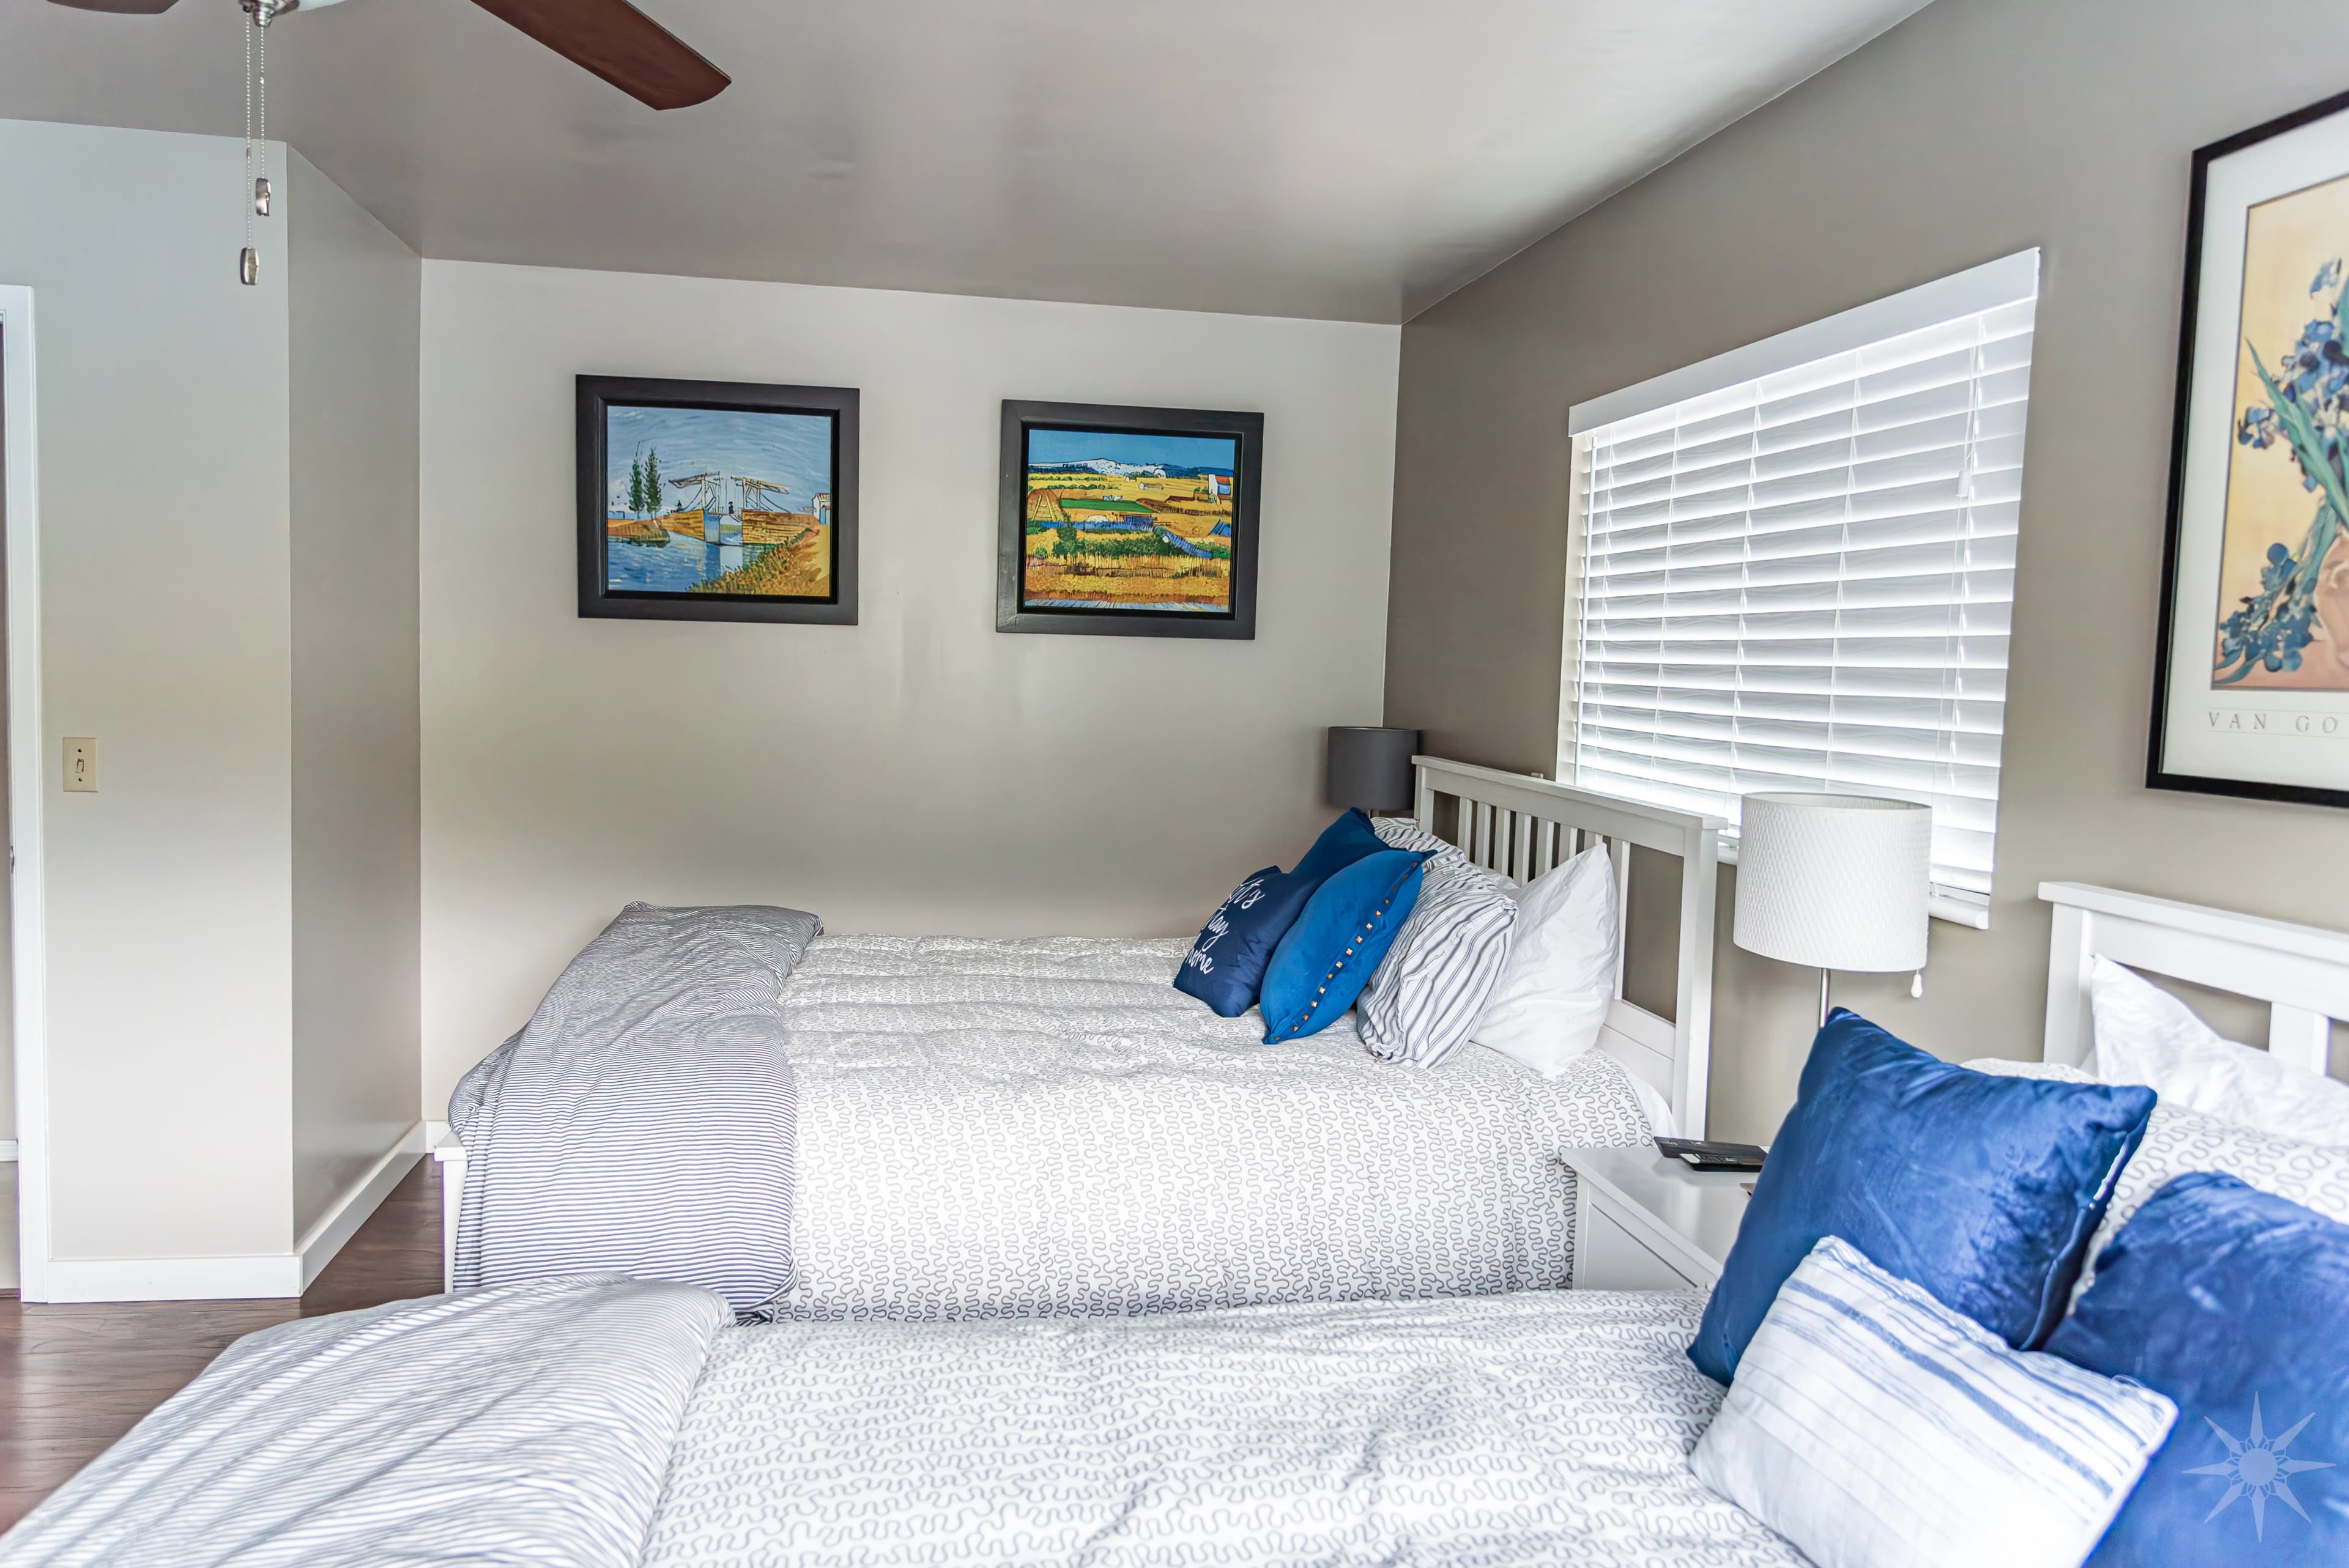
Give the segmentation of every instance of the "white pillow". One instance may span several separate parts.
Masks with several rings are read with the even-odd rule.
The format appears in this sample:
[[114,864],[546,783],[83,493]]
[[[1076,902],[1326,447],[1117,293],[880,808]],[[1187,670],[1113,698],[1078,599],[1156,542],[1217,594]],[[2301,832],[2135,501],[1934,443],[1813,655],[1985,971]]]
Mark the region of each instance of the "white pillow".
[[1692,1469],[1703,1482],[1785,1537],[1820,1568],[2079,1568],[2110,1523],[2177,1418],[2172,1401],[2135,1383],[2101,1376],[2043,1353],[2020,1352],[1915,1285],[1878,1270],[1855,1248],[1830,1235],[1791,1274],[1745,1351],[1718,1416],[1692,1453]]
[[1595,845],[1533,882],[1517,894],[1518,912],[1508,955],[1469,1035],[1475,1041],[1502,1053],[1546,1077],[1555,1078],[1597,1042],[1613,998],[1619,944],[1613,865],[1603,846]]
[[2094,1280],[2096,1260],[2124,1225],[2154,1193],[2176,1177],[2194,1171],[2213,1171],[2233,1176],[2255,1189],[2289,1201],[2344,1223],[2349,1223],[2349,1150],[2291,1139],[2202,1114],[2165,1101],[2156,1105],[2140,1146],[2121,1169],[2104,1218],[2085,1251],[2083,1270],[2071,1299],[2075,1302]]
[[2148,1086],[2167,1103],[2288,1138],[2334,1147],[2349,1147],[2349,1086],[2217,1035],[2181,1002],[2120,965],[2100,957],[2094,965],[2091,985],[2095,1047],[2091,1068],[2102,1082]]

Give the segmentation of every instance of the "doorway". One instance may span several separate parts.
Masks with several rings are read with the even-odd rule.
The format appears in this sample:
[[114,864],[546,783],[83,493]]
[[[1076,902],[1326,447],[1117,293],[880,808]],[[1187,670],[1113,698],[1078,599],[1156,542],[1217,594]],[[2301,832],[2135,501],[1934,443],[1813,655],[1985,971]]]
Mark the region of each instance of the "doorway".
[[[0,1293],[15,1292],[20,1284],[16,1119],[12,1019],[7,1009],[8,965],[0,965]],[[7,411],[11,390],[5,374],[0,374],[0,542],[5,540],[7,513],[9,454]],[[5,545],[0,545],[0,661],[5,659]],[[0,901],[0,953],[6,950],[7,901]],[[0,316],[0,366],[6,366],[7,322]],[[0,663],[0,735],[5,735],[5,665]],[[0,758],[0,781],[5,779],[5,758]],[[5,815],[5,795],[0,793],[0,815]]]
[[[46,1063],[40,1000],[40,799],[28,771],[38,754],[37,580],[33,298],[28,288],[0,284],[0,809],[8,825],[8,898],[0,901],[0,1290],[21,1290],[26,1299],[40,1300],[46,1285],[48,1234],[46,1150]],[[16,984],[18,975],[35,977],[29,985]]]

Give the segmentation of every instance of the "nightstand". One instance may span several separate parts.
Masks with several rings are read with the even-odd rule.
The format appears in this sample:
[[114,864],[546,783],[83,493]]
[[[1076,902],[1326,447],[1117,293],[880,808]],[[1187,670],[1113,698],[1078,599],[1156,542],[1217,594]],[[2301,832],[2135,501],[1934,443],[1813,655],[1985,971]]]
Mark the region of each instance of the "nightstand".
[[1745,1213],[1752,1172],[1697,1172],[1650,1146],[1568,1150],[1563,1158],[1578,1177],[1572,1284],[1574,1288],[1648,1291],[1706,1291],[1717,1282]]
[[440,1166],[440,1172],[443,1206],[444,1290],[454,1290],[454,1273],[462,1188],[467,1168],[467,1150],[447,1123],[433,1123],[428,1129],[429,1153]]

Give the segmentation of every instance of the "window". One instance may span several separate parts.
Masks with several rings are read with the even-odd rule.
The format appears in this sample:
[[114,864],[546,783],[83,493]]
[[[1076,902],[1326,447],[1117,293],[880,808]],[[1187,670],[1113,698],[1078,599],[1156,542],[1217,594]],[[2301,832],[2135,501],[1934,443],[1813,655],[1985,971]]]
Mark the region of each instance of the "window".
[[1573,410],[1578,497],[1560,772],[1585,789],[1725,816],[1734,827],[1745,792],[1817,789],[1906,797],[1934,807],[1935,913],[1984,924],[1993,856],[2018,511],[2038,266],[2033,251],[1759,344]]

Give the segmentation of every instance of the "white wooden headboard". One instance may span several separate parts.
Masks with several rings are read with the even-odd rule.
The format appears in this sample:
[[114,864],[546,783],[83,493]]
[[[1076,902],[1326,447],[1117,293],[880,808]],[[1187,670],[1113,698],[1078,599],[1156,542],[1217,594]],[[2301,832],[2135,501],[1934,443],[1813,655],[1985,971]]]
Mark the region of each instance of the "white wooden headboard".
[[2038,896],[2054,906],[2044,1057],[2047,1061],[2079,1067],[2094,1046],[2089,983],[2095,957],[2271,1004],[2270,1054],[2323,1075],[2328,1068],[2332,1019],[2349,1016],[2349,934],[2079,883],[2044,882]]
[[1629,913],[1630,848],[1636,845],[1680,858],[1681,863],[1675,1016],[1668,1020],[1624,998],[1622,965],[1619,955],[1615,996],[1599,1044],[1667,1099],[1681,1136],[1702,1138],[1706,1129],[1717,863],[1723,820],[1599,795],[1531,777],[1423,756],[1413,758],[1417,769],[1416,817],[1423,828],[1452,841],[1479,864],[1526,882],[1599,841],[1607,843],[1615,869],[1619,918]]

